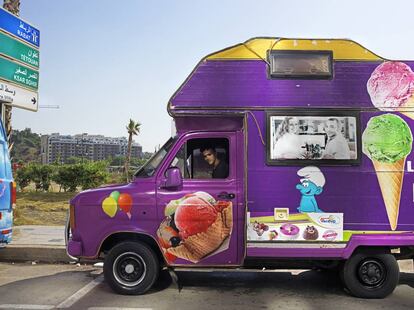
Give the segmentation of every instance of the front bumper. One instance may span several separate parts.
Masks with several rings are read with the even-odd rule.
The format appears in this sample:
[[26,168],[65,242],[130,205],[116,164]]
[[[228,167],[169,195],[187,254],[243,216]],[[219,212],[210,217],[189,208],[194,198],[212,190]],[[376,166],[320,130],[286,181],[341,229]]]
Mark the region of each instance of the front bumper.
[[73,259],[77,259],[74,257],[78,256],[81,256],[82,254],[82,243],[78,241],[69,240],[69,241],[66,247],[67,251],[67,254]]

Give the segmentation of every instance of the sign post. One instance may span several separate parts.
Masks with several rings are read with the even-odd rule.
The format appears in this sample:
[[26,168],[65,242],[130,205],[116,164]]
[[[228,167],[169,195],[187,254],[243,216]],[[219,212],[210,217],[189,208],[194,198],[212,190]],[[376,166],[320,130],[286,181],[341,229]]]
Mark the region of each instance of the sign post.
[[25,44],[1,32],[0,33],[0,54],[10,58],[15,59],[25,64],[33,67],[39,69],[39,51],[35,48]]
[[6,32],[24,41],[33,45],[38,48],[40,47],[40,31],[31,25],[22,20],[18,17],[14,15],[3,9],[0,9],[0,29],[2,29]]
[[12,106],[30,110],[37,111],[38,107],[39,62],[40,56],[39,48],[40,46],[40,31],[33,26],[5,10],[0,8],[0,102]]
[[9,104],[19,108],[26,109],[32,111],[38,111],[38,93],[33,91],[27,90],[23,88],[17,87],[9,83],[5,83],[0,81],[0,101],[4,102],[5,104]]

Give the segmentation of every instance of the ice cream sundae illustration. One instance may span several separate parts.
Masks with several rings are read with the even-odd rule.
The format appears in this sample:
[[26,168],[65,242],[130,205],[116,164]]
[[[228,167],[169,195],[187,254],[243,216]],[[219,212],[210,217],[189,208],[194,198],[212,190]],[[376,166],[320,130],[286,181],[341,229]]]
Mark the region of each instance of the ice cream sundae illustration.
[[300,230],[299,227],[293,224],[285,223],[280,228],[281,235],[282,235],[284,239],[290,240],[297,239],[299,235]]
[[306,212],[323,212],[318,206],[315,196],[321,194],[323,190],[323,186],[325,185],[325,178],[323,174],[318,167],[312,166],[308,166],[301,169],[297,172],[298,176],[303,177],[300,181],[300,183],[296,185],[296,189],[298,189],[302,195],[298,211],[303,213]]
[[400,201],[404,172],[404,168],[407,155],[411,152],[413,139],[411,131],[406,122],[399,116],[392,114],[384,114],[370,118],[362,136],[363,152],[372,160],[381,190],[387,213],[389,222],[392,230],[396,230],[397,227]]
[[312,225],[307,225],[303,233],[303,238],[306,240],[317,240],[319,236],[319,233],[316,227]]
[[196,263],[208,255],[218,250],[225,240],[230,236],[232,229],[232,203],[229,201],[216,201],[210,194],[203,192],[198,192],[184,196],[180,199],[171,201],[165,208],[165,218],[161,223],[157,231],[157,235],[165,257],[170,263],[178,257]]
[[367,89],[374,106],[383,111],[398,111],[414,120],[414,73],[410,67],[405,63],[394,61],[387,61],[378,66],[372,73],[367,83]]
[[271,230],[269,233],[269,240],[273,240],[277,239],[279,235],[277,231],[278,230]]
[[262,236],[264,232],[269,230],[269,226],[263,223],[258,223],[260,222],[255,221],[253,225],[253,229],[257,234],[258,236]]

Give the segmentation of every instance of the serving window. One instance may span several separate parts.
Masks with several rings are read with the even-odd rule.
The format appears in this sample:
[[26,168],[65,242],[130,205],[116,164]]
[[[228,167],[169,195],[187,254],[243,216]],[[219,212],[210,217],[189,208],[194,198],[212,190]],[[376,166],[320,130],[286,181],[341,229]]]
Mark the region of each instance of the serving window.
[[278,113],[276,112],[268,113],[267,118],[267,163],[271,165],[279,165],[294,164],[298,165],[307,164],[324,164],[331,165],[344,164],[346,165],[359,164],[360,152],[359,115],[355,112],[334,113],[327,111],[311,112],[313,113],[283,112]]

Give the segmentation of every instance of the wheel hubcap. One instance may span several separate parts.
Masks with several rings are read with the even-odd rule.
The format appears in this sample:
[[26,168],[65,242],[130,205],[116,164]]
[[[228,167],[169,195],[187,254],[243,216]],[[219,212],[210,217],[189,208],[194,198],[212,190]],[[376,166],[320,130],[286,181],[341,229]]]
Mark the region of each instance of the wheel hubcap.
[[125,272],[129,274],[132,274],[130,273],[134,272],[135,269],[133,265],[132,264],[128,264],[125,268]]
[[371,288],[375,288],[381,286],[385,280],[386,276],[386,270],[384,266],[381,262],[376,260],[370,259],[370,260],[363,261],[358,270],[358,276],[359,280],[363,285]]
[[127,252],[118,256],[114,262],[113,267],[113,274],[116,280],[123,285],[130,287],[138,285],[144,278],[146,274],[146,264],[141,256],[133,252]]

